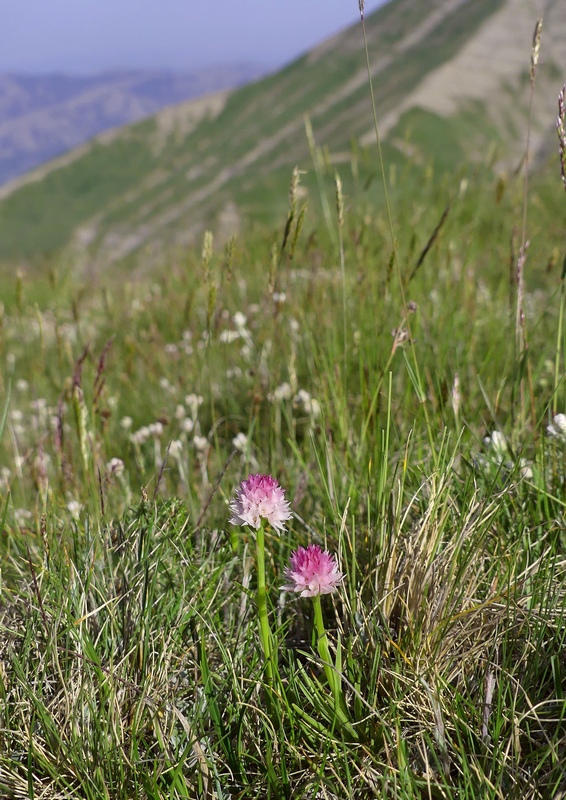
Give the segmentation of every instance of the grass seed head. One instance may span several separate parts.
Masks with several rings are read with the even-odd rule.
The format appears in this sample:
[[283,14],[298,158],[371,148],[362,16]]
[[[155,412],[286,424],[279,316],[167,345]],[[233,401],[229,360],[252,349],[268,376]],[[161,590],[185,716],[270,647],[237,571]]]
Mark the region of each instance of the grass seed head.
[[566,83],[559,92],[558,101],[558,114],[556,122],[557,131],[559,142],[559,150],[561,174],[562,180],[566,190],[566,145],[565,122],[565,104],[564,100],[566,88]]
[[534,85],[536,70],[539,60],[542,26],[543,21],[541,17],[537,21],[533,35],[530,66],[530,77],[531,85]]

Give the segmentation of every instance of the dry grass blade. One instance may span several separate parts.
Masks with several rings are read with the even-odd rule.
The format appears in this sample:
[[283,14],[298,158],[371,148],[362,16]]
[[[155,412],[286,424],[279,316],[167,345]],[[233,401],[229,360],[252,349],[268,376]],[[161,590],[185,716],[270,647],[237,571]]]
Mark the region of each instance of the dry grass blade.
[[451,207],[451,203],[448,203],[443,212],[439,220],[421,253],[408,279],[408,283],[415,277],[419,269],[437,238],[448,216]]

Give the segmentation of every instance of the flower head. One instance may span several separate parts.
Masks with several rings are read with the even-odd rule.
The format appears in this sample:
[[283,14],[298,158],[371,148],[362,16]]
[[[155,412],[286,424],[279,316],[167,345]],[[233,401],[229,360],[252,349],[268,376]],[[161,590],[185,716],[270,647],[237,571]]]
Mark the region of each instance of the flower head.
[[248,447],[248,438],[245,433],[240,432],[232,439],[232,444],[235,449],[241,453],[245,454]]
[[284,530],[284,522],[291,518],[289,504],[284,497],[284,491],[275,479],[269,475],[256,474],[251,476],[246,480],[242,481],[230,506],[232,514],[230,522],[237,525],[249,525],[257,529],[261,526],[261,519],[265,519],[278,531]]
[[556,437],[564,442],[566,439],[566,415],[563,413],[558,413],[554,415],[553,422],[547,426],[547,432],[552,436]]
[[124,462],[120,458],[114,457],[106,464],[106,469],[112,474],[119,476],[123,475],[125,468]]
[[484,445],[489,448],[493,457],[498,463],[502,463],[508,453],[508,445],[504,434],[497,430],[494,430],[491,435],[484,438]]
[[328,594],[336,591],[344,576],[339,570],[335,557],[327,551],[323,551],[318,545],[312,544],[305,548],[299,547],[291,556],[290,565],[284,572],[289,582],[283,589],[300,593],[300,597],[311,597],[321,594]]

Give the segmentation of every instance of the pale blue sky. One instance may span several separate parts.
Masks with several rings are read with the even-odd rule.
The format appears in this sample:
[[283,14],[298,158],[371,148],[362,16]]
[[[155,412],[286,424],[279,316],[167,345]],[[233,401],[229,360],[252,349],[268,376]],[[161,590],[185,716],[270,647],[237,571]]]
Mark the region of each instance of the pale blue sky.
[[[250,62],[272,67],[283,64],[338,30],[359,20],[358,0],[0,0],[0,71],[87,73],[125,67],[161,67],[185,70],[218,63]],[[366,16],[386,0],[366,0]]]

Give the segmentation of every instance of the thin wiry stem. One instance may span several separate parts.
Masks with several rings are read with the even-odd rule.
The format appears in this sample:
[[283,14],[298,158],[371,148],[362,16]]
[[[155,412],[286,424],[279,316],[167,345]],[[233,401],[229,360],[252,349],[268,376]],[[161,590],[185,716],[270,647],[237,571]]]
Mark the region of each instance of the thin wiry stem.
[[[524,269],[529,243],[527,239],[527,221],[530,144],[536,72],[539,58],[542,27],[542,17],[535,24],[531,53],[530,76],[530,92],[525,157],[524,170],[523,198],[521,244],[517,264],[517,299],[515,329],[516,349],[520,360],[525,356],[526,362],[529,397],[533,426],[536,426],[536,415],[531,363],[528,354],[528,341],[524,308],[525,286]],[[523,389],[521,384],[521,416],[523,417],[524,404]]]
[[388,189],[385,171],[385,167],[375,101],[364,14],[364,0],[359,0],[359,10],[363,37],[365,57],[372,111],[373,121],[384,193],[387,220],[392,249],[392,256],[397,275],[399,288],[403,307],[412,359],[411,366],[407,360],[408,368],[414,377],[414,381],[427,423],[427,432],[432,452],[435,453],[433,429],[430,420],[426,400],[422,387],[423,384],[410,324],[408,317],[408,307],[399,263]]

